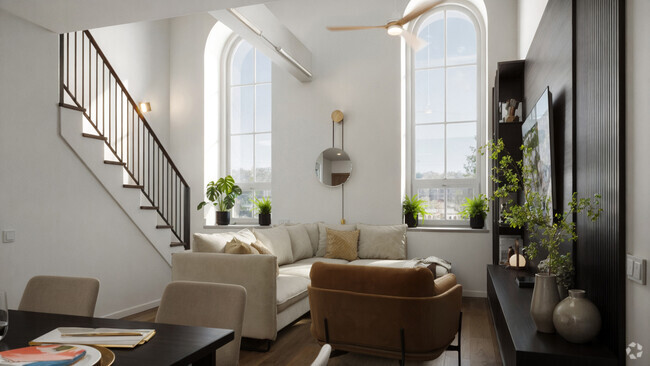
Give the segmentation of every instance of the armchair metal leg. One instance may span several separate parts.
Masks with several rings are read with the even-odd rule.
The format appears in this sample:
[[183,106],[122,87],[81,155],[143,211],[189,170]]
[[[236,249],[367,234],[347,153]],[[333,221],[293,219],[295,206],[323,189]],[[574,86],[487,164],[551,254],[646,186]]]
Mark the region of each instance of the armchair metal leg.
[[402,357],[400,362],[400,366],[405,366],[405,338],[404,331],[403,327],[400,331],[401,341],[401,355]]
[[461,366],[461,341],[462,321],[462,317],[463,313],[461,312],[460,311],[458,330],[458,338],[457,345],[448,345],[447,350],[453,351],[457,351],[458,353],[458,366]]

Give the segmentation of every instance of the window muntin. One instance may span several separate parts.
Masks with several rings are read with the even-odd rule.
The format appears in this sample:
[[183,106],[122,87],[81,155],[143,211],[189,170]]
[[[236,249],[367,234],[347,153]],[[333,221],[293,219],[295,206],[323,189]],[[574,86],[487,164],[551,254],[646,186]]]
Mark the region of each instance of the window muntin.
[[410,165],[411,169],[410,190],[428,203],[430,214],[424,218],[426,225],[462,224],[464,220],[458,215],[466,198],[479,194],[479,172],[477,168],[476,150],[480,127],[478,123],[480,116],[479,63],[480,58],[478,42],[479,36],[477,25],[468,11],[459,7],[446,6],[433,9],[415,28],[415,33],[427,42],[427,46],[413,54],[411,68],[412,93],[410,102],[412,110],[410,123],[411,141]]
[[232,211],[232,218],[249,219],[254,219],[252,198],[271,197],[271,177],[272,173],[271,160],[272,153],[271,146],[271,127],[272,123],[271,108],[271,60],[244,40],[240,40],[234,45],[229,64],[228,87],[228,117],[226,133],[227,159],[227,168],[228,174],[232,175],[238,185],[242,188],[243,194],[237,198],[235,206]]

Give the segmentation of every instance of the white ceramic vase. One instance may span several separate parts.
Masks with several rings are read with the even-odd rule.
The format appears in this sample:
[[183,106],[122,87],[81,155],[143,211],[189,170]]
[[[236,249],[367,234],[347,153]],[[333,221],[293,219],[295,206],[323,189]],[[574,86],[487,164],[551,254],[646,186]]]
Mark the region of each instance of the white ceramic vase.
[[556,280],[556,274],[539,273],[535,275],[535,283],[531,302],[530,313],[536,326],[537,331],[545,333],[555,333],[555,328],[553,322],[553,311],[560,300]]
[[578,343],[585,343],[591,340],[600,332],[601,320],[600,314],[596,306],[587,298],[584,290],[573,289],[568,291],[570,295],[558,304],[553,311],[553,323],[558,333],[569,342]]

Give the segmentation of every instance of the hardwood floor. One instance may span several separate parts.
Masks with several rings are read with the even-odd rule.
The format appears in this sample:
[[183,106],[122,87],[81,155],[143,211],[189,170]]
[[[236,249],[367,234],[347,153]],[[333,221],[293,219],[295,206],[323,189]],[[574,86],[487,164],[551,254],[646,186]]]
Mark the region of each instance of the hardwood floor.
[[[486,298],[463,298],[462,309],[463,313],[461,366],[493,366],[502,365],[493,325],[490,316]],[[310,365],[320,351],[320,347],[310,333],[311,320],[307,315],[294,324],[282,330],[268,352],[261,352],[241,350],[240,355],[240,366],[275,365]],[[362,365],[397,365],[398,361],[348,353],[330,359],[329,365],[333,366]],[[443,366],[458,366],[457,352],[448,351],[436,360],[420,363],[407,361],[408,365]],[[157,308],[130,316],[124,319],[140,321],[154,321]]]

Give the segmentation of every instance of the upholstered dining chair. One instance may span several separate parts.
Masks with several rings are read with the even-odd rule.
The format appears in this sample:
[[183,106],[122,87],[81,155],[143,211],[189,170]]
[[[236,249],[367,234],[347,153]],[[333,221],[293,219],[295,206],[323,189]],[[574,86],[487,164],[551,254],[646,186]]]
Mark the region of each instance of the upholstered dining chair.
[[321,349],[319,353],[315,359],[312,363],[311,366],[327,366],[331,352],[332,348],[329,344],[324,344]]
[[99,289],[99,279],[93,278],[56,276],[35,276],[28,281],[19,305],[18,310],[39,312],[93,317]]
[[233,329],[235,333],[235,339],[216,351],[216,365],[238,365],[246,295],[246,291],[244,287],[238,285],[183,281],[176,281],[166,285],[156,317],[156,322],[180,325]]

